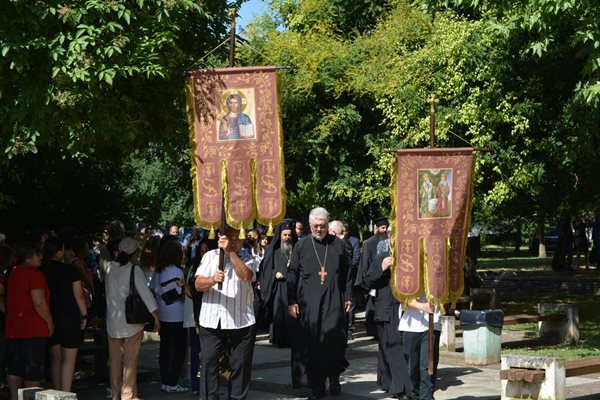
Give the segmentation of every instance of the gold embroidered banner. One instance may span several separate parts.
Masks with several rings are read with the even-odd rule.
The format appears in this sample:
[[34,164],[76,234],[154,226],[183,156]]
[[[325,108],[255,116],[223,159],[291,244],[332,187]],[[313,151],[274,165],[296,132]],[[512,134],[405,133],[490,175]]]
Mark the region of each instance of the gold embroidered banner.
[[393,261],[392,268],[392,291],[398,300],[405,303],[419,298],[424,291],[430,303],[443,305],[448,299],[454,305],[463,292],[464,280],[463,268],[470,217],[472,196],[474,157],[472,148],[436,148],[432,149],[410,149],[398,150],[392,171],[392,212],[391,221],[393,232],[391,243]]
[[246,67],[191,71],[187,84],[187,105],[190,128],[190,143],[194,154],[191,172],[193,182],[195,206],[195,218],[198,225],[213,232],[220,227],[222,193],[224,193],[227,224],[241,230],[252,225],[255,220],[271,228],[282,221],[285,211],[285,195],[283,137],[280,120],[276,67]]

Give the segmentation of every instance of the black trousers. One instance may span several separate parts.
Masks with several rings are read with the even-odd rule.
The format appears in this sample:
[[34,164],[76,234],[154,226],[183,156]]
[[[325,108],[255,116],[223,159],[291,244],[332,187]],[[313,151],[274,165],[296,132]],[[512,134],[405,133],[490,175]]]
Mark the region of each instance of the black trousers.
[[242,329],[216,329],[200,327],[200,346],[202,350],[201,356],[202,376],[200,383],[200,397],[204,400],[214,400],[219,398],[218,390],[219,370],[219,358],[227,344],[230,349],[229,364],[231,371],[228,389],[228,399],[242,400],[248,396],[252,366],[252,362],[256,332],[256,324]]
[[187,333],[183,326],[183,322],[165,322],[161,321],[161,327],[159,332],[160,338],[159,363],[161,380],[162,384],[173,386],[177,385],[183,366],[187,344]]
[[437,368],[439,360],[439,347],[440,331],[434,331],[434,346],[433,363],[434,361],[433,375],[429,375],[428,370],[429,349],[428,345],[429,331],[421,332],[402,332],[402,344],[407,363],[412,386],[412,398],[420,400],[434,400],[433,393],[435,389],[435,385],[437,373]]

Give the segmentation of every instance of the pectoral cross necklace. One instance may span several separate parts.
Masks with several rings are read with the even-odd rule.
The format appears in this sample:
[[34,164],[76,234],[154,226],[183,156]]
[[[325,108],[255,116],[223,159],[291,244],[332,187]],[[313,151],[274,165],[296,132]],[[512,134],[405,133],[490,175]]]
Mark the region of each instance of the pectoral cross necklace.
[[327,254],[328,248],[328,244],[326,241],[325,249],[325,253],[323,262],[322,263],[320,259],[315,245],[315,241],[314,237],[311,236],[313,248],[318,262],[320,266],[320,272],[319,272],[321,285],[324,285],[325,279],[328,273],[327,273],[325,269],[325,265]]

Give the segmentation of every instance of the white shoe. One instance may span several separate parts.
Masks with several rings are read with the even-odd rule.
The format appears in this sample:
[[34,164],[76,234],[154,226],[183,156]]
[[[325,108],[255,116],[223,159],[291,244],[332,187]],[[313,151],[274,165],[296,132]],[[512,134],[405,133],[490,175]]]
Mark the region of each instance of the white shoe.
[[164,390],[168,393],[176,393],[187,392],[188,390],[189,389],[178,384],[173,386],[164,385],[166,386],[166,390]]
[[161,384],[161,386],[160,390],[164,392],[168,392],[168,388],[171,387],[165,384]]

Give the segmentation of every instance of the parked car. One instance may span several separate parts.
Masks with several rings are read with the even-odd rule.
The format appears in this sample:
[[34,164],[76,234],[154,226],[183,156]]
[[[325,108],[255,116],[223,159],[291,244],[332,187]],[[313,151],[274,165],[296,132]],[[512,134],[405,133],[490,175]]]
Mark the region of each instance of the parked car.
[[[556,227],[553,226],[546,228],[544,235],[544,239],[546,247],[546,251],[555,251],[558,245],[558,231]],[[539,249],[539,239],[536,235],[531,241],[529,247],[529,251],[534,254],[538,253]]]

